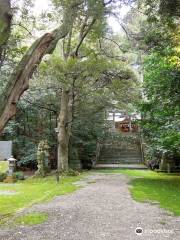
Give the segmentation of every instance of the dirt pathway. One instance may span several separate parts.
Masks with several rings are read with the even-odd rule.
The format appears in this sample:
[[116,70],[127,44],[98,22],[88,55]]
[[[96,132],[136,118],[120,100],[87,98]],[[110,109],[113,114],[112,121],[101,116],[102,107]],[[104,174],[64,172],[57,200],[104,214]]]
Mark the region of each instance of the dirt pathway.
[[[158,205],[154,205],[147,203],[138,203],[131,198],[128,188],[128,178],[120,174],[114,175],[108,175],[96,173],[89,176],[86,180],[89,184],[81,189],[69,195],[61,196],[57,197],[53,200],[47,203],[35,205],[27,211],[47,212],[49,216],[48,221],[42,224],[29,227],[22,226],[11,230],[0,230],[0,240],[127,240],[134,240],[138,239],[153,240],[159,240],[163,239],[176,240],[180,240],[180,218],[174,217],[158,207]],[[137,227],[141,227],[143,230],[143,235],[138,235],[134,232]]]

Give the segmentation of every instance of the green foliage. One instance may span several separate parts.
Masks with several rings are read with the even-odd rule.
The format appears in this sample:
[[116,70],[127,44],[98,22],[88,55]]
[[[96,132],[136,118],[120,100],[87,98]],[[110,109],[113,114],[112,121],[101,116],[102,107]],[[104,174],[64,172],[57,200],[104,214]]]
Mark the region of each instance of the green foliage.
[[37,165],[37,150],[36,152],[37,148],[36,145],[33,144],[27,140],[26,139],[27,143],[23,146],[21,145],[17,146],[19,147],[15,150],[19,152],[18,153],[17,155],[20,160],[18,161],[18,165],[19,167],[28,166],[26,167],[30,166],[28,167],[33,168]]
[[70,57],[65,61],[59,58],[59,51],[52,56],[47,62],[41,65],[41,74],[43,79],[47,77],[47,81],[51,80],[58,85],[57,86],[71,89],[73,86],[74,96],[72,131],[70,143],[70,149],[69,153],[70,157],[70,164],[73,160],[77,162],[80,160],[84,167],[90,167],[96,150],[96,145],[98,140],[104,137],[108,128],[106,121],[105,110],[112,105],[112,101],[115,100],[119,103],[119,107],[125,105],[138,96],[138,92],[137,88],[138,84],[137,79],[133,71],[128,68],[126,64],[120,63],[114,59],[110,61],[107,57],[98,55],[97,45],[95,49],[93,42],[89,42],[84,44],[81,50],[85,54],[88,48],[88,55],[81,60],[77,58],[72,58]]
[[32,225],[41,224],[45,222],[46,220],[47,222],[48,216],[48,215],[44,213],[37,213],[33,212],[35,213],[31,213],[21,216],[15,218],[15,223],[22,225]]
[[23,172],[16,172],[13,174],[16,179],[19,180],[25,180],[25,178]]
[[179,54],[174,52],[167,52],[166,56],[157,53],[153,53],[145,60],[145,66],[144,87],[146,96],[148,101],[145,101],[141,108],[143,116],[143,124],[144,132],[150,142],[156,150],[164,152],[164,153],[169,152],[175,159],[180,155],[179,150],[180,140],[179,129],[180,123],[178,119],[180,114],[179,104],[180,94],[179,95],[180,84],[179,80],[180,74],[180,70],[178,66],[171,62],[174,56],[179,56]]
[[146,51],[146,55],[144,58],[144,81],[143,86],[144,98],[140,108],[142,115],[142,125],[146,147],[146,158],[151,159],[161,159],[163,155],[168,159],[173,159],[176,165],[179,165],[180,154],[179,150],[180,142],[180,134],[179,136],[180,124],[179,120],[180,112],[179,104],[180,98],[180,80],[179,82],[180,74],[180,62],[179,39],[179,28],[175,19],[168,16],[162,18],[158,12],[161,1],[157,0],[158,1],[146,1],[149,5],[148,11],[146,12],[148,17],[141,29],[143,37],[143,46]]
[[166,15],[178,17],[180,16],[180,4],[179,0],[173,0],[175,1],[167,0],[165,1],[161,0],[160,5],[160,11],[159,11],[161,15]]
[[6,173],[1,173],[0,171],[0,182],[3,182],[5,179],[7,175]]
[[18,105],[18,112],[15,119],[11,121],[5,129],[6,140],[11,139],[13,142],[13,154],[18,161],[18,167],[25,167],[36,168],[37,164],[37,147],[39,143],[42,139],[47,139],[49,144],[51,148],[50,150],[52,162],[53,165],[56,143],[56,134],[54,129],[56,126],[56,113],[57,103],[60,99],[55,98],[56,92],[56,88],[54,91],[51,87],[46,89],[46,88],[38,86],[32,86],[32,90],[24,96]]
[[179,17],[180,15],[180,4],[179,0],[146,0],[144,1],[148,8],[147,9],[147,13],[150,14],[150,12],[154,14],[156,13],[157,15],[159,14],[164,17]]

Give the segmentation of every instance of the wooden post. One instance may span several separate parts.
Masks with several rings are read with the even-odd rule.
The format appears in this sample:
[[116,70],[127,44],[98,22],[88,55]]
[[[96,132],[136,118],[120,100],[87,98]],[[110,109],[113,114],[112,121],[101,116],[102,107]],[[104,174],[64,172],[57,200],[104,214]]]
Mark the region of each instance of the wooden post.
[[113,113],[113,129],[115,132],[115,115],[116,115],[114,111]]

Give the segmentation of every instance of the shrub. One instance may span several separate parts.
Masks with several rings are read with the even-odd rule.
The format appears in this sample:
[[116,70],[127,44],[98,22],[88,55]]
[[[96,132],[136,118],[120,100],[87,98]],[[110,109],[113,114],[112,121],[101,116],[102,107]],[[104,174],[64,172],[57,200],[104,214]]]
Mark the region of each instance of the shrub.
[[0,173],[0,182],[3,182],[7,175],[6,173]]
[[69,176],[76,176],[80,175],[80,172],[76,170],[70,169],[67,171],[61,172],[62,175]]
[[15,171],[14,176],[17,180],[24,180],[25,178],[23,172],[16,172]]

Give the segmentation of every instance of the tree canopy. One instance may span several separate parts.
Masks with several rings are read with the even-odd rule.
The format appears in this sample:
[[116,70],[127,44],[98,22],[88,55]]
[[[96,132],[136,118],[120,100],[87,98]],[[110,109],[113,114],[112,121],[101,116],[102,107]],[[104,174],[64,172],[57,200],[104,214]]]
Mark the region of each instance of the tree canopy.
[[[128,112],[135,112],[141,115],[141,125],[149,158],[154,157],[156,153],[167,154],[173,158],[179,158],[179,89],[180,65],[179,34],[179,1],[144,0],[138,1],[96,0],[51,0],[47,9],[39,15],[36,8],[36,1],[29,0],[21,1],[0,1],[0,124],[0,132],[3,139],[13,139],[16,146],[14,152],[19,160],[20,164],[36,164],[36,154],[38,143],[45,138],[50,145],[52,167],[56,167],[56,156],[58,151],[58,170],[67,170],[71,159],[75,158],[84,163],[84,155],[88,163],[96,149],[97,142],[107,134],[108,126],[106,113],[108,109],[114,108]],[[117,32],[109,26],[112,16],[119,24],[122,31]],[[123,8],[127,8],[127,14],[123,14]]]

